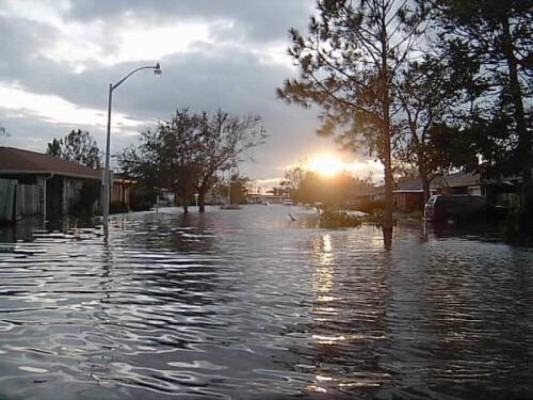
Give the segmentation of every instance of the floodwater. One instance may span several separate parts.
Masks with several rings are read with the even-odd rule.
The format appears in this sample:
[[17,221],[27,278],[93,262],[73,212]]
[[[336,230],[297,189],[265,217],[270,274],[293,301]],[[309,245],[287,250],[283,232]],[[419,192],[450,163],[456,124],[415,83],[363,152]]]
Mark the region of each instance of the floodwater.
[[385,250],[381,231],[370,226],[353,229],[326,230],[311,227],[316,216],[300,207],[272,206],[247,206],[240,210],[210,209],[204,216],[194,213],[186,217],[177,209],[113,216],[108,239],[100,229],[67,227],[65,232],[2,231],[4,242],[0,244],[0,399],[318,399],[533,399],[533,250],[513,247],[475,235],[437,235],[416,225],[396,227],[391,250]]

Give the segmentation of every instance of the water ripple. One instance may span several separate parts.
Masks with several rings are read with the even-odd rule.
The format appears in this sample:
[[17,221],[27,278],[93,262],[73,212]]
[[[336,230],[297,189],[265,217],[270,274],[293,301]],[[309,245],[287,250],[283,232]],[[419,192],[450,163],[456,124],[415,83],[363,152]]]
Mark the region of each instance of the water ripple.
[[100,227],[65,232],[38,231],[31,240],[0,244],[0,397],[8,399],[159,399],[168,397],[190,399],[393,399],[499,399],[532,397],[533,377],[533,251],[513,248],[497,243],[460,238],[427,236],[419,227],[397,227],[393,249],[385,251],[380,230],[369,226],[346,230],[309,229],[315,216],[300,208],[291,209],[298,221],[291,222],[284,206],[256,207],[233,210],[209,210],[205,215],[184,215],[174,209],[112,217],[109,238],[104,238]]

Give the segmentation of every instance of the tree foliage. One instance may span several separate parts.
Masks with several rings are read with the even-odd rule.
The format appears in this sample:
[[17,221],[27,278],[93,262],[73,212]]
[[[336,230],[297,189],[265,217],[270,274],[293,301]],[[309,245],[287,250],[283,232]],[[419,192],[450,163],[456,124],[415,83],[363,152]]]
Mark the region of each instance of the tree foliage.
[[347,172],[341,172],[333,176],[327,177],[315,172],[307,170],[302,166],[299,166],[286,171],[285,178],[280,186],[287,192],[294,202],[312,204],[317,203],[321,203],[328,208],[337,208],[347,206],[353,196],[358,192],[365,191],[372,186],[371,182],[353,176]]
[[461,102],[464,98],[456,71],[437,54],[426,54],[418,60],[409,63],[408,67],[403,70],[397,85],[395,98],[401,111],[402,118],[398,125],[398,134],[395,141],[395,155],[398,161],[416,166],[417,173],[422,183],[425,199],[429,199],[430,191],[430,184],[433,178],[448,171],[453,168],[459,168],[477,161],[471,145],[468,141],[468,137],[456,128],[448,127],[448,123],[453,119],[456,104]]
[[230,204],[245,204],[247,200],[246,201],[246,197],[249,192],[250,178],[241,175],[237,173],[233,173],[228,179],[219,179],[216,186],[216,194],[227,201]]
[[96,169],[100,168],[101,162],[101,152],[98,147],[96,142],[87,131],[76,130],[72,130],[68,135],[61,139],[53,139],[52,142],[49,142],[46,150],[46,154],[66,160],[75,162]]
[[468,96],[468,108],[464,108],[464,120],[460,127],[473,138],[477,151],[485,162],[482,169],[488,176],[497,176],[503,173],[523,175],[524,183],[524,196],[529,198],[533,205],[533,188],[531,174],[533,163],[532,95],[533,91],[533,36],[532,31],[533,9],[531,1],[515,0],[502,1],[498,0],[433,0],[433,12],[444,51],[444,55],[455,69],[464,76],[462,88]]
[[199,208],[202,213],[205,209],[205,196],[217,180],[218,174],[233,168],[247,156],[250,149],[265,142],[266,135],[259,116],[234,116],[220,110],[214,113],[193,113],[186,108],[177,110],[171,121],[160,123],[156,129],[142,132],[139,145],[125,150],[117,157],[124,172],[148,186],[172,189],[181,201],[185,211],[194,193],[198,193]]
[[286,170],[284,174],[284,179],[280,183],[280,187],[275,190],[282,195],[287,195],[293,197],[305,178],[307,172],[304,167],[301,161],[299,166]]

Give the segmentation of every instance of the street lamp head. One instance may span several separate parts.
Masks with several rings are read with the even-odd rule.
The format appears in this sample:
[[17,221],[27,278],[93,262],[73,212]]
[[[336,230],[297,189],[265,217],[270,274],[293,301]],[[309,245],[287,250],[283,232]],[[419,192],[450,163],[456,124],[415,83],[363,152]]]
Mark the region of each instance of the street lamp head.
[[156,76],[160,76],[162,72],[160,66],[160,65],[161,64],[157,63],[154,69],[154,73]]

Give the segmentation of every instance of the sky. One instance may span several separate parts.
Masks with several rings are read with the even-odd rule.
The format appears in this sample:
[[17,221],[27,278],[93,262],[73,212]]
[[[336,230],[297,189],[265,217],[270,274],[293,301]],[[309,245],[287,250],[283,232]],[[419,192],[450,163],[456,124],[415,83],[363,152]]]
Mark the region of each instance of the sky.
[[238,172],[257,181],[259,187],[265,189],[278,183],[287,169],[326,153],[334,155],[358,175],[367,176],[371,169],[375,177],[382,173],[378,164],[352,154],[338,153],[333,139],[318,137],[315,132],[319,125],[317,118],[318,108],[304,109],[277,99],[274,91],[288,78],[297,76],[298,70],[286,53],[289,42],[288,30],[293,27],[304,32],[315,5],[314,0],[62,0],[0,0],[0,123],[10,135],[0,138],[0,144],[45,153],[48,141],[66,136],[72,129],[88,130],[104,151],[107,119],[108,87],[137,67],[161,64],[162,76],[156,77],[150,69],[139,71],[113,92],[111,155],[138,141],[140,131],[156,127],[158,122],[170,120],[176,109],[186,107],[195,112],[222,110],[235,115],[260,115],[269,137],[266,144],[253,150],[250,155],[252,159],[240,165]]

